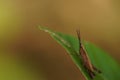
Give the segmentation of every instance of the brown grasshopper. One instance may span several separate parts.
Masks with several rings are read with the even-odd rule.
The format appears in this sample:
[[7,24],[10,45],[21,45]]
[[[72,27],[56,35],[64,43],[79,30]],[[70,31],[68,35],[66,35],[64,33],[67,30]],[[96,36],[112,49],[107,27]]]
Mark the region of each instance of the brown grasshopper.
[[95,71],[99,73],[101,73],[101,71],[97,69],[97,68],[93,66],[85,50],[83,45],[82,45],[80,36],[80,32],[81,31],[77,30],[77,34],[79,42],[79,53],[81,57],[84,68],[86,69],[91,79],[92,79],[96,76]]

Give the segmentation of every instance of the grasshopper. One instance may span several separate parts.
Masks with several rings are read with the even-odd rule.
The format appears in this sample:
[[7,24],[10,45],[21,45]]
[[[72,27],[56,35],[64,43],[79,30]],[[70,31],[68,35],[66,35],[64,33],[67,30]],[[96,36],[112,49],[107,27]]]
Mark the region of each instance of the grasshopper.
[[77,34],[79,42],[79,53],[82,60],[82,62],[84,67],[87,71],[91,79],[92,79],[96,76],[95,72],[101,73],[100,69],[99,71],[95,66],[93,66],[90,60],[84,47],[81,42],[80,34],[80,30],[77,30]]

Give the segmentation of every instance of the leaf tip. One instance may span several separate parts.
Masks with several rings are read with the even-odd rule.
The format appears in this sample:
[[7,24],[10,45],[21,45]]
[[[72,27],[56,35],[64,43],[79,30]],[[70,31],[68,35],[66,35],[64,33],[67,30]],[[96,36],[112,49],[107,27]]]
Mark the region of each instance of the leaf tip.
[[45,27],[39,26],[38,27],[39,29],[44,31],[45,29]]
[[45,32],[49,32],[50,30],[47,28],[42,26],[38,26],[39,29]]

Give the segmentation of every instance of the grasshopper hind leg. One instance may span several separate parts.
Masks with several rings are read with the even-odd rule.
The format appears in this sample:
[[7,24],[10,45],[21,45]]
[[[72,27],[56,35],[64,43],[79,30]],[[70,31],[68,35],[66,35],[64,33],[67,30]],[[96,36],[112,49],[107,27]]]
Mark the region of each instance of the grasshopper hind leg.
[[96,75],[93,71],[89,70],[88,71],[89,75],[92,80]]
[[84,66],[86,69],[88,73],[90,78],[93,79],[94,79],[95,75],[96,76],[95,72],[87,68],[85,67],[87,66]]
[[96,75],[95,72],[93,72],[95,71],[98,72],[98,73],[102,73],[100,70],[93,66],[93,69],[95,70],[93,71],[90,70],[88,70],[89,75],[92,80]]
[[101,73],[102,73],[100,70],[93,66],[93,68],[96,72]]

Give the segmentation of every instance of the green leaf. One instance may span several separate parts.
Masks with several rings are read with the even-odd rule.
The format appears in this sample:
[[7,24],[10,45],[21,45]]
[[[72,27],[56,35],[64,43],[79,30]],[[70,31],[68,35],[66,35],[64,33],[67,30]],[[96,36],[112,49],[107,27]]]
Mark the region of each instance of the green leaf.
[[[88,56],[89,56],[92,63],[92,64],[100,70],[101,70],[102,73],[100,74],[96,73],[96,77],[92,80],[120,80],[120,67],[118,63],[108,55],[109,54],[99,48],[93,44],[89,42],[85,41],[82,42],[87,52]],[[53,38],[61,45],[63,46],[68,53],[74,62],[82,73],[86,79],[87,80],[91,80],[91,79],[88,74],[85,68],[83,67],[82,62],[78,53],[79,51],[79,47],[78,40],[77,38],[70,35],[68,35],[61,33],[53,31],[45,27],[43,27],[39,26],[39,29],[44,31],[50,34],[51,37],[52,35],[52,39]]]

